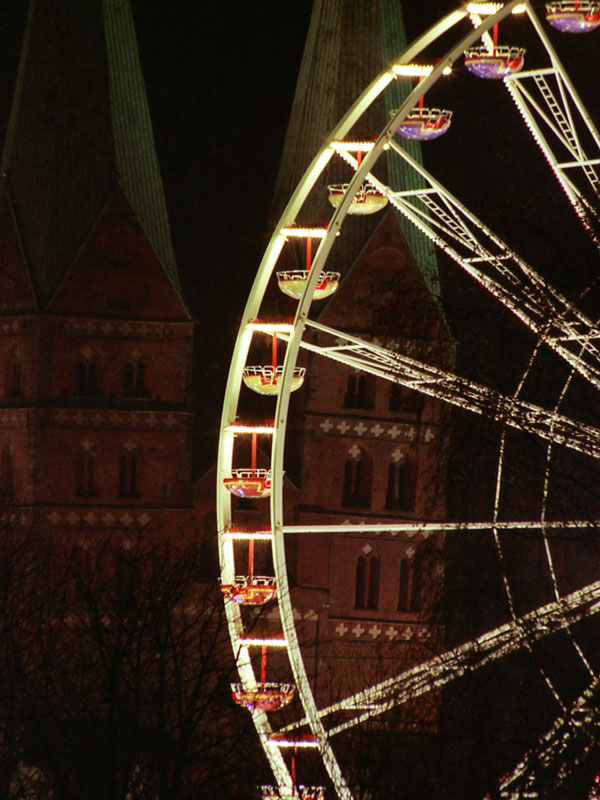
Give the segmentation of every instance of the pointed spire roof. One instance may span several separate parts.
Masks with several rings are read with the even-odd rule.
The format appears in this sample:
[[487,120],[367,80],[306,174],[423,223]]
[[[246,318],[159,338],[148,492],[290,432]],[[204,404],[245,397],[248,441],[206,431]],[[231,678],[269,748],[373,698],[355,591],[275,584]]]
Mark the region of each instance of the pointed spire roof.
[[41,306],[46,306],[87,239],[110,197],[120,189],[138,220],[172,286],[180,292],[161,178],[158,165],[129,0],[31,0],[2,162],[33,283]]
[[[299,75],[275,190],[274,210],[277,215],[281,212],[308,165],[333,128],[365,88],[391,61],[399,56],[407,45],[401,0],[357,0],[351,4],[343,0],[315,0]],[[366,137],[378,135],[389,118],[389,111],[400,106],[413,88],[409,79],[398,79],[384,91],[385,104],[377,103],[362,118],[352,135]],[[439,296],[439,277],[434,245],[396,212],[392,212],[396,217],[429,289],[435,296]],[[333,161],[328,168],[327,175],[322,178],[302,211],[310,222],[329,218],[331,211],[327,201],[326,184],[347,181],[350,175],[346,166]],[[347,267],[351,253],[355,258],[380,223],[379,214],[370,219],[353,220],[351,234],[344,232],[348,243],[341,253],[340,263],[335,268]],[[396,190],[414,188],[421,179],[397,158],[389,170],[378,163],[376,174]],[[412,157],[422,162],[420,142],[403,141],[403,145]]]

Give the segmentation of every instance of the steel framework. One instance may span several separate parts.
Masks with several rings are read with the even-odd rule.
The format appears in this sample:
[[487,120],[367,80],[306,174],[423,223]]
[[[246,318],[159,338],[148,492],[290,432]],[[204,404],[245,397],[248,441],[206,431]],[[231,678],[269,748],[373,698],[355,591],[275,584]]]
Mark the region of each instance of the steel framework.
[[[343,800],[351,800],[352,794],[330,743],[336,734],[474,670],[562,630],[571,635],[573,624],[600,611],[600,584],[596,582],[552,602],[524,616],[517,616],[507,582],[512,619],[492,631],[327,708],[318,708],[303,660],[294,618],[287,571],[285,538],[293,533],[341,531],[343,526],[286,526],[282,509],[285,439],[290,392],[299,351],[303,349],[397,383],[548,442],[548,465],[553,448],[565,446],[590,459],[600,458],[600,429],[560,412],[560,403],[550,410],[520,398],[521,384],[511,396],[406,356],[392,343],[385,346],[325,326],[309,318],[313,293],[358,189],[367,180],[401,213],[511,311],[536,335],[536,352],[546,346],[597,390],[600,386],[600,329],[521,258],[433,177],[393,138],[395,130],[442,74],[469,47],[481,39],[490,47],[490,30],[520,6],[542,45],[549,63],[505,78],[504,84],[584,225],[595,235],[598,213],[600,137],[530,3],[513,0],[505,4],[469,4],[447,15],[413,43],[368,86],[333,131],[308,168],[283,213],[264,254],[243,315],[232,359],[222,414],[217,475],[217,513],[222,583],[231,584],[235,579],[235,554],[239,539],[267,538],[271,541],[279,608],[280,633],[270,639],[251,636],[239,605],[226,599],[227,617],[242,686],[252,690],[258,685],[252,658],[253,648],[285,648],[303,711],[296,722],[274,731],[266,713],[254,708],[253,719],[283,798],[294,793],[294,782],[282,751],[295,731],[309,732],[309,742],[317,746],[337,795]],[[326,228],[319,232],[320,240],[293,323],[261,322],[261,305],[281,252],[292,231],[301,235],[300,218],[304,202],[336,153],[355,171]],[[270,530],[235,534],[231,497],[220,478],[231,473],[236,436],[267,429],[272,436],[271,465]],[[397,110],[360,161],[342,143],[357,122],[396,77],[424,51],[469,18],[474,28],[458,38]],[[254,335],[275,333],[288,343],[273,422],[261,428],[249,422],[246,430],[236,425],[243,372]],[[368,524],[352,526],[356,533],[444,530],[492,530],[497,538],[503,530],[567,531],[596,528],[596,521],[547,519],[499,521],[497,504],[491,522]],[[418,176],[420,189],[395,191],[372,174],[378,160],[382,157],[401,160]],[[531,784],[526,758],[500,786],[505,798]],[[566,717],[563,713],[540,746],[540,758],[560,756],[559,733]],[[326,728],[327,718],[342,711],[347,718]],[[543,675],[561,708],[565,707],[549,676]],[[590,684],[596,692],[595,675]]]

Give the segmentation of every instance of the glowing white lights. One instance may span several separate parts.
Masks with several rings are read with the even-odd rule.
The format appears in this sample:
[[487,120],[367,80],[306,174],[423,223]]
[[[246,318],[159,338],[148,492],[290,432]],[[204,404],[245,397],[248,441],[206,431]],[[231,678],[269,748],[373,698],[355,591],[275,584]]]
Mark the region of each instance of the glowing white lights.
[[247,646],[251,647],[255,646],[276,647],[287,647],[288,643],[287,639],[280,637],[260,637],[244,637],[237,639],[237,644],[240,646]]
[[[498,3],[469,3],[467,6],[467,12],[471,14],[476,14],[482,16],[487,16],[495,14],[502,9],[504,4]],[[511,13],[516,14],[520,14],[525,12],[526,8],[525,4],[518,4],[513,8]]]
[[246,329],[248,330],[266,333],[268,334],[279,333],[291,334],[295,328],[291,322],[273,322],[254,320],[246,324]]
[[223,538],[234,540],[272,540],[272,535],[271,531],[251,531],[231,530],[232,529],[226,531],[222,534]]
[[374,140],[335,140],[330,143],[331,148],[337,152],[356,152],[360,151],[365,153],[373,149],[375,142]]
[[301,748],[317,748],[318,744],[314,737],[298,738],[292,738],[275,734],[267,740],[267,744],[274,747],[284,748],[293,747],[294,749]]
[[[395,75],[405,77],[418,77],[422,78],[430,75],[434,68],[434,65],[404,64],[397,64],[392,67],[392,71]],[[451,66],[445,66],[441,73],[445,75],[451,74],[452,70]]]
[[324,238],[327,234],[327,226],[294,226],[283,227],[280,232],[284,237],[307,238]]
[[273,424],[263,423],[251,423],[233,422],[225,427],[225,431],[236,433],[251,433],[272,435],[274,432],[274,428]]

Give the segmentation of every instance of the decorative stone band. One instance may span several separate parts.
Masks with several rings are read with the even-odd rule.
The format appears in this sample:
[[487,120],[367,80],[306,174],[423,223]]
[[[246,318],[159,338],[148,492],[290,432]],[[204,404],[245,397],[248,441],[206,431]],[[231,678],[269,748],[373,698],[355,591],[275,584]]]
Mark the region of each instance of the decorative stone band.
[[[53,414],[51,423],[59,427],[111,428],[149,430],[168,430],[172,431],[187,429],[191,423],[192,413],[188,412],[128,411],[111,411],[95,409],[75,409],[69,410],[61,409]],[[0,425],[2,419],[0,415]]]
[[85,509],[78,512],[73,509],[52,510],[46,517],[47,522],[53,527],[102,528],[123,528],[135,530],[145,528],[152,520],[151,515],[145,510],[136,511],[132,513],[131,509],[121,509],[114,508],[111,512],[104,509]]
[[351,437],[360,437],[366,439],[388,440],[416,444],[429,444],[436,438],[439,429],[435,426],[429,425],[416,426],[409,424],[403,424],[395,421],[387,423],[381,421],[373,422],[367,418],[361,419],[327,417],[320,422],[312,422],[313,427],[318,427],[325,435]]
[[377,642],[387,641],[391,643],[428,642],[442,641],[444,629],[440,626],[413,623],[407,624],[381,621],[348,619],[331,619],[330,624],[332,628],[332,639],[343,639],[349,641],[355,641],[359,640]]
[[192,323],[183,321],[165,323],[139,322],[126,320],[120,321],[101,319],[89,319],[71,318],[64,321],[64,334],[71,336],[136,339],[143,341],[158,341],[170,339],[175,331],[183,326],[187,326],[192,330]]

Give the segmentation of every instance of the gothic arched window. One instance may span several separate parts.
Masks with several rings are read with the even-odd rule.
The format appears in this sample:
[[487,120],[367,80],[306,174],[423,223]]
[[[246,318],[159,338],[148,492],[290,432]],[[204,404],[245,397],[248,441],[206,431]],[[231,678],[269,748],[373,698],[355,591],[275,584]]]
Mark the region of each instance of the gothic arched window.
[[422,598],[422,583],[423,561],[421,554],[416,554],[412,558],[406,557],[402,558],[400,562],[399,573],[399,582],[398,611],[408,611],[417,612],[421,610]]
[[349,452],[344,468],[344,476],[342,505],[348,507],[369,508],[371,501],[372,465],[371,460],[365,451],[355,444]]
[[363,555],[359,556],[356,563],[355,580],[355,608],[362,609],[376,610],[378,608],[379,592],[380,564],[378,556],[372,552],[367,555]]
[[388,465],[388,472],[386,498],[386,508],[403,511],[414,511],[416,500],[417,478],[417,460],[413,455],[397,452]]

